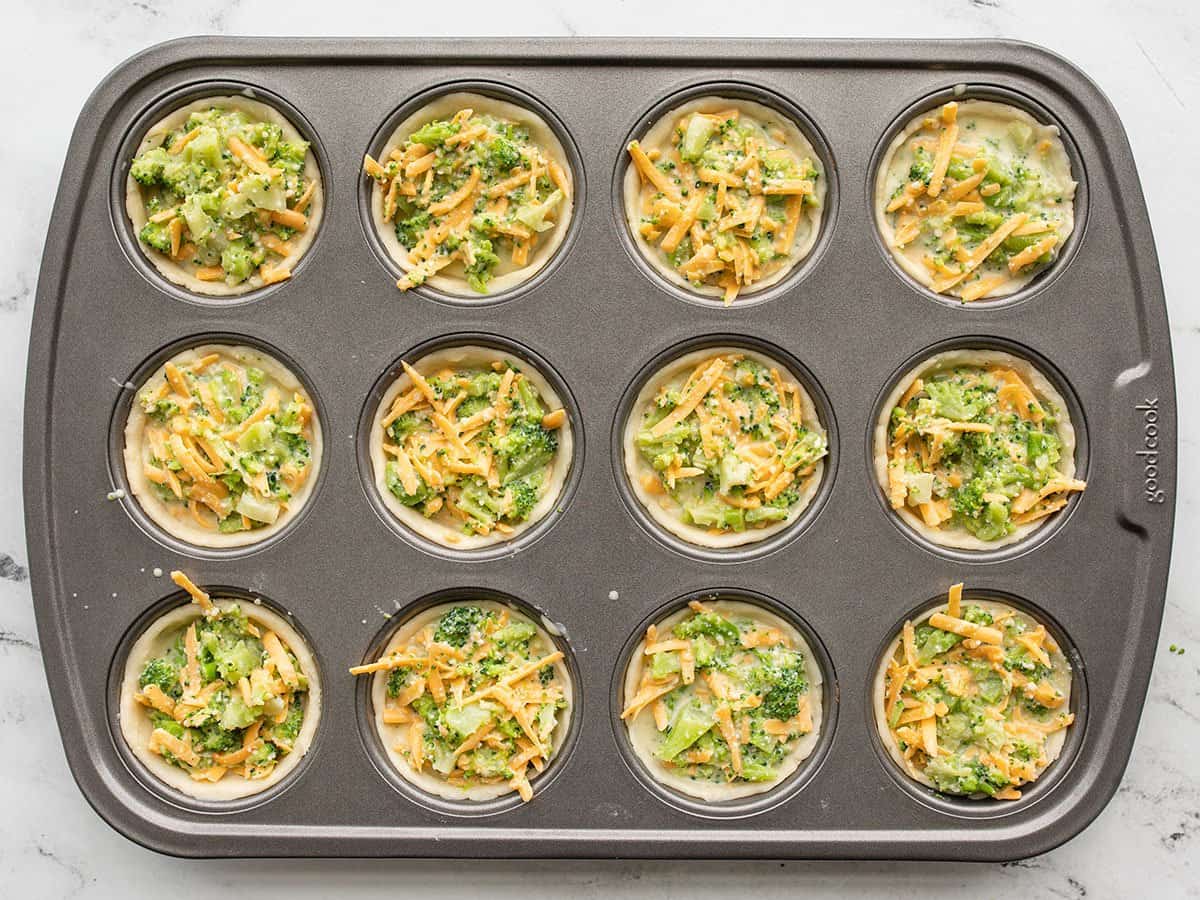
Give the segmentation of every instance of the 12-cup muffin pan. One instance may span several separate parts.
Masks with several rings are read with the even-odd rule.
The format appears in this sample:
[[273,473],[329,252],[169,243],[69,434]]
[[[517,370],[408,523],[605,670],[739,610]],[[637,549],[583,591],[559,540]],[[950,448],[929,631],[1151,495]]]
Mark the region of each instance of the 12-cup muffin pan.
[[[1009,859],[1040,853],[1081,831],[1115,794],[1134,739],[1163,610],[1174,510],[1176,415],[1166,312],[1152,235],[1128,143],[1114,109],[1084,73],[1040,48],[1005,42],[506,40],[490,41],[203,39],[165,43],[122,64],[87,101],[70,144],[38,282],[26,396],[24,484],[30,568],[44,662],[70,768],[91,805],[120,832],[159,851],[191,856],[831,857]],[[562,754],[536,782],[533,802],[446,803],[399,782],[370,727],[368,679],[355,680],[345,669],[373,658],[403,618],[436,602],[471,597],[511,599],[551,623],[575,681],[575,709]],[[374,234],[361,164],[419,98],[455,89],[489,93],[535,109],[558,131],[574,173],[576,216],[557,255],[532,279],[509,292],[477,299],[395,289],[398,273]],[[320,727],[301,765],[266,792],[229,803],[196,802],[161,785],[128,752],[117,725],[118,684],[128,648],[153,617],[185,600],[164,575],[179,567],[212,592],[259,600],[288,615],[313,648],[324,686]],[[1080,437],[1077,459],[1089,488],[1027,541],[982,553],[948,550],[919,539],[887,509],[871,468],[871,433],[887,390],[920,359],[946,347],[1003,348],[1032,360],[1062,390]],[[1061,758],[1017,802],[955,800],[919,787],[893,766],[875,732],[869,694],[879,657],[898,628],[957,582],[1026,607],[1060,639],[1074,666],[1076,717]],[[820,659],[826,715],[818,747],[788,782],[747,802],[703,805],[656,786],[632,755],[619,718],[624,665],[643,630],[691,597],[713,593],[766,604],[795,623]],[[376,403],[402,360],[456,343],[490,344],[539,366],[564,398],[576,434],[571,473],[556,511],[516,540],[473,554],[436,547],[394,521],[376,493],[365,446]],[[904,121],[957,95],[1005,99],[1060,127],[1079,183],[1075,230],[1054,266],[1015,295],[966,306],[918,287],[893,264],[873,225],[874,163]],[[795,117],[817,150],[829,182],[821,233],[810,255],[778,284],[723,308],[659,277],[634,247],[620,206],[627,143],[679,100],[707,93],[750,97]],[[651,365],[705,346],[749,346],[788,364],[814,399],[831,444],[818,492],[797,523],[769,540],[724,551],[700,551],[659,529],[630,494],[619,452],[624,417]],[[121,431],[138,381],[183,347],[216,341],[260,347],[289,366],[310,390],[326,444],[311,498],[293,522],[261,544],[204,550],[166,536],[122,490]],[[291,279],[229,300],[196,296],[165,281],[141,254],[120,202],[131,151],[150,122],[195,97],[243,91],[278,107],[313,144],[325,185],[325,219]]]

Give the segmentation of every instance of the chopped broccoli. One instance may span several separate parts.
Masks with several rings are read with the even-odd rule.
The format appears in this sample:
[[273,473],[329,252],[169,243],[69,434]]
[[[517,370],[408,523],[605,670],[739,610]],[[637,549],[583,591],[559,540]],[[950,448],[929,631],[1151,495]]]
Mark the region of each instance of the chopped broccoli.
[[486,238],[473,236],[470,241],[470,245],[474,260],[464,268],[468,283],[472,289],[479,293],[486,293],[488,284],[493,270],[499,262],[499,256],[494,252],[492,241]]
[[773,683],[764,697],[761,709],[766,717],[787,721],[799,713],[799,696],[807,690],[807,681],[802,663],[781,668],[773,672]]
[[395,462],[390,460],[387,464],[385,470],[385,483],[389,491],[405,506],[414,507],[419,506],[435,494],[418,474],[417,478],[418,484],[417,489],[413,494],[409,494],[405,489],[401,479],[398,467]]
[[136,158],[130,166],[130,176],[141,185],[152,186],[161,180],[165,166],[170,160],[166,149],[160,146],[147,151]]
[[719,643],[737,644],[740,640],[740,633],[736,625],[718,614],[711,612],[697,613],[677,624],[673,629],[676,636],[680,638],[693,638],[701,635],[715,639]]
[[521,154],[516,144],[504,137],[498,137],[489,144],[487,152],[487,160],[498,170],[507,172],[519,165],[521,161]]
[[540,478],[532,476],[528,478],[515,480],[508,485],[508,490],[511,496],[512,506],[506,518],[518,521],[523,521],[527,519],[538,502],[540,494]]
[[507,433],[494,439],[493,446],[497,456],[497,468],[502,482],[506,484],[538,472],[552,461],[558,448],[558,439],[555,432],[545,428],[539,423],[520,421],[512,426]]
[[142,242],[155,249],[165,253],[170,253],[172,244],[171,237],[166,224],[162,223],[147,222],[139,232],[139,238]]
[[427,212],[420,212],[403,219],[397,218],[394,228],[397,240],[408,250],[412,250],[419,241],[431,224],[431,215]]
[[167,696],[177,699],[181,696],[180,668],[165,657],[155,657],[146,663],[139,677],[138,683],[140,688],[144,688],[151,684],[156,684]]
[[410,138],[411,142],[415,144],[422,144],[428,147],[437,147],[444,143],[446,139],[460,130],[462,126],[448,120],[435,120],[428,123],[413,133]]
[[455,647],[462,647],[467,641],[472,633],[489,614],[480,608],[473,606],[454,606],[440,617],[434,637],[436,641],[448,644]]

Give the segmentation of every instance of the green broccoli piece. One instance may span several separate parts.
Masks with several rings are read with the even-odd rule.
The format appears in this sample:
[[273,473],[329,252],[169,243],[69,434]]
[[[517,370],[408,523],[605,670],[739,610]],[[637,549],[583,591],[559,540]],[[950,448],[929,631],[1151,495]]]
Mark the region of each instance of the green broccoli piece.
[[924,771],[937,790],[947,793],[965,795],[982,793],[991,796],[1008,786],[1011,782],[1003,773],[978,761],[967,761],[957,754],[936,757],[928,762]]
[[988,399],[985,393],[976,388],[968,388],[950,381],[929,381],[924,388],[935,404],[938,415],[956,421],[969,421],[979,414],[987,405]]
[[918,659],[923,664],[928,664],[936,657],[947,652],[959,643],[963,639],[959,635],[926,625],[921,625],[915,629],[915,641]]
[[473,262],[464,268],[469,286],[478,293],[487,293],[487,286],[493,270],[499,262],[499,256],[494,252],[492,241],[486,238],[473,236],[469,242],[473,252]]
[[772,674],[773,684],[764,697],[763,702],[760,708],[765,717],[787,721],[799,713],[799,696],[807,690],[807,681],[802,663],[785,667]]
[[198,735],[194,745],[205,751],[216,752],[230,752],[242,746],[242,739],[237,731],[224,729],[215,722],[209,722],[197,729]]
[[167,150],[161,146],[147,151],[133,160],[130,169],[130,176],[141,185],[152,186],[161,180],[165,166],[170,160]]
[[462,647],[467,641],[472,633],[489,614],[480,608],[473,606],[455,606],[441,616],[434,637],[435,641],[445,643],[455,647]]
[[221,679],[229,683],[235,683],[247,675],[262,663],[262,649],[254,643],[244,640],[240,640],[231,645],[219,647],[212,653]]
[[386,690],[388,696],[393,698],[399,696],[403,689],[407,684],[411,675],[411,670],[406,667],[398,667],[390,670],[388,674]]
[[522,621],[514,621],[506,626],[496,631],[492,636],[493,641],[501,647],[508,647],[528,642],[536,633],[536,628],[532,624]]
[[299,734],[304,720],[304,709],[298,704],[292,703],[283,722],[272,726],[269,733],[270,740],[277,743],[283,742],[289,748],[293,745]]
[[411,250],[419,241],[430,226],[432,217],[428,212],[420,212],[404,219],[396,218],[394,229],[397,239],[406,249]]
[[475,523],[490,528],[503,515],[504,509],[502,498],[492,493],[484,479],[478,476],[469,476],[460,483],[460,491],[457,501],[458,507],[472,519],[465,524],[471,528]]
[[527,519],[538,502],[540,495],[540,478],[531,477],[514,481],[507,488],[510,494],[512,503],[511,511],[504,517],[516,521],[523,521]]
[[497,457],[497,469],[502,483],[507,484],[539,472],[552,461],[558,448],[557,434],[538,423],[519,421],[512,426],[505,435],[494,438],[492,444]]
[[736,644],[740,642],[740,632],[736,625],[720,615],[713,612],[696,613],[674,626],[673,630],[676,637],[684,639],[694,638],[701,635],[714,639],[720,644]]
[[504,137],[496,137],[487,148],[487,161],[499,171],[508,172],[521,163],[521,153],[516,144]]
[[143,668],[138,680],[139,687],[143,689],[151,684],[156,684],[167,696],[177,699],[182,695],[182,688],[180,682],[180,668],[165,657],[157,657],[149,660]]
[[416,413],[408,412],[395,419],[388,427],[388,432],[397,443],[401,444],[409,434],[416,430],[421,423],[421,419]]
[[417,489],[413,494],[407,493],[401,480],[398,467],[394,461],[389,460],[385,468],[385,484],[389,491],[404,505],[410,507],[420,506],[436,493],[417,475],[418,484]]
[[165,253],[170,253],[172,244],[170,233],[165,223],[147,222],[139,232],[139,239],[148,246]]
[[428,123],[413,133],[410,138],[412,143],[418,143],[432,148],[442,145],[447,138],[461,130],[461,125],[447,120],[435,120]]
[[185,734],[185,728],[171,717],[153,709],[150,713],[150,717],[153,728],[164,730],[178,738],[184,738]]
[[221,253],[221,266],[227,274],[237,282],[242,282],[248,278],[262,261],[263,255],[261,251],[257,251],[242,240],[236,240],[229,243]]

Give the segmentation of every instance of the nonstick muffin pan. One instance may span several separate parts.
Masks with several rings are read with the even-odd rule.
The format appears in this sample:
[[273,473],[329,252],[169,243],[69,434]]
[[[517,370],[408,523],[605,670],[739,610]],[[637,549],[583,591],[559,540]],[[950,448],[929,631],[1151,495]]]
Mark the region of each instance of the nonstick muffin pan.
[[[27,381],[24,481],[30,569],[45,666],[69,764],[88,801],[120,832],[154,849],[183,856],[684,857],[808,857],[1010,859],[1043,852],[1081,831],[1115,794],[1135,737],[1162,613],[1174,510],[1176,415],[1167,318],[1154,244],[1128,142],[1113,108],[1087,76],[1046,50],[1009,42],[274,40],[200,38],[159,45],[118,67],[86,103],[68,150],[38,286]],[[528,804],[447,805],[397,785],[371,729],[367,681],[345,673],[380,649],[402,618],[436,602],[468,596],[516,601],[541,614],[566,647],[576,690],[570,735]],[[576,185],[574,220],[555,258],[515,291],[473,300],[394,288],[397,271],[373,233],[362,163],[419,96],[450,89],[488,92],[537,109],[561,137]],[[236,802],[203,804],[161,786],[127,752],[117,723],[118,679],[130,644],[153,617],[185,600],[164,575],[177,568],[216,594],[255,598],[288,615],[313,649],[324,687],[320,725],[310,752],[280,785]],[[630,753],[619,717],[624,663],[645,627],[692,597],[715,593],[772,604],[798,624],[824,669],[822,740],[787,785],[731,807],[686,802],[648,782]],[[556,511],[510,544],[476,555],[439,549],[391,520],[371,481],[365,431],[400,359],[453,343],[491,344],[535,362],[559,390],[575,429],[572,468]],[[919,538],[890,513],[873,477],[870,440],[882,398],[923,357],[953,346],[1002,349],[1031,359],[1064,395],[1079,437],[1076,462],[1089,487],[1028,540],[979,554],[940,548]],[[878,741],[869,700],[876,663],[902,622],[957,583],[1025,605],[1059,637],[1074,667],[1073,724],[1061,758],[1015,803],[941,797],[903,778]],[[798,114],[829,178],[821,232],[809,256],[777,284],[723,308],[659,277],[633,246],[620,203],[628,142],[679,99],[702,93],[749,97]],[[1050,270],[1010,297],[966,306],[915,285],[892,263],[873,226],[874,163],[902,123],[956,95],[1004,99],[1060,126],[1078,181],[1075,230]],[[742,345],[787,362],[813,398],[831,442],[819,489],[796,525],[766,541],[723,551],[695,549],[658,529],[630,494],[619,452],[624,417],[649,366],[698,347]],[[308,389],[324,432],[324,456],[309,500],[292,522],[261,544],[200,549],[165,535],[123,491],[121,432],[135,387],[175,351],[214,341],[261,348],[291,368]],[[243,91],[278,106],[314,146],[325,188],[325,213],[315,240],[289,280],[227,300],[193,295],[161,278],[136,246],[121,203],[126,167],[141,134],[168,109],[198,97]]]

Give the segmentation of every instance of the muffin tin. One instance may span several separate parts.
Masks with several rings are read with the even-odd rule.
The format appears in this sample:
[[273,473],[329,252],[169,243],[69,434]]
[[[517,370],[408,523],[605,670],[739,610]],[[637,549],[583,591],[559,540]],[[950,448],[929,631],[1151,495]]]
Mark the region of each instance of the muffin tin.
[[[1010,42],[276,40],[199,38],[154,47],[117,68],[86,103],[70,145],[39,276],[27,378],[24,482],[29,561],[43,657],[69,764],[87,799],[122,834],[163,852],[189,856],[686,857],[808,857],[1010,859],[1043,852],[1081,831],[1115,793],[1133,743],[1163,607],[1174,511],[1176,410],[1166,311],[1152,236],[1128,144],[1113,108],[1085,75],[1048,51]],[[385,776],[362,707],[366,689],[344,670],[371,657],[406,612],[470,592],[515,598],[541,612],[570,647],[577,702],[569,744],[531,803],[465,810],[438,804]],[[825,667],[829,732],[798,783],[736,812],[681,803],[648,788],[632,767],[617,720],[623,659],[638,630],[686,596],[722,590],[770,599],[806,625]],[[576,221],[554,261],[516,291],[472,302],[420,290],[401,295],[364,215],[361,164],[397,110],[428,91],[467,88],[531,97],[562,127],[576,172]],[[567,388],[577,436],[574,469],[559,512],[495,554],[454,554],[401,536],[362,473],[364,429],[388,372],[420,347],[484,338],[521,347]],[[917,543],[882,506],[869,461],[874,412],[894,377],[941,345],[1004,346],[1046,364],[1071,397],[1089,488],[1031,541],[976,556]],[[630,510],[615,438],[644,366],[693,345],[738,341],[801,365],[833,444],[818,498],[787,536],[728,555],[702,554],[660,539]],[[626,144],[675,98],[730,87],[780,97],[803,112],[831,182],[823,231],[811,256],[779,285],[729,309],[688,301],[638,261],[619,208]],[[1071,647],[1081,691],[1071,703],[1079,715],[1061,759],[1016,803],[954,801],[902,782],[877,745],[868,693],[876,662],[900,621],[960,579],[970,588],[1016,598],[1049,618]],[[321,726],[308,756],[285,781],[234,804],[200,804],[159,785],[129,755],[117,726],[117,677],[129,646],[152,616],[183,600],[164,575],[176,567],[210,590],[263,600],[288,613],[312,644],[325,684]],[[915,109],[932,107],[962,84],[968,96],[1003,93],[1063,127],[1081,185],[1077,231],[1052,270],[1015,296],[965,307],[933,297],[898,274],[876,236],[869,200],[878,148]],[[123,496],[119,434],[133,389],[163,354],[218,338],[261,346],[292,367],[311,389],[325,434],[325,458],[303,515],[267,543],[205,551],[165,537]],[[168,106],[236,88],[277,102],[314,144],[326,190],[326,214],[312,248],[289,280],[228,301],[192,296],[157,277],[134,244],[115,191],[141,132]]]

